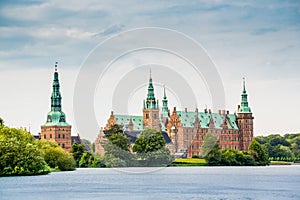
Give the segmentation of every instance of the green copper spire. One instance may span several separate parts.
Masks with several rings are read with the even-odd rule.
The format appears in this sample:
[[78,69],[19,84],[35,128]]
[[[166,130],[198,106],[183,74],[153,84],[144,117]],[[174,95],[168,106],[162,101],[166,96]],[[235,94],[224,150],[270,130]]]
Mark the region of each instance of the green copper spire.
[[62,99],[60,91],[60,86],[58,77],[57,66],[57,61],[55,64],[55,68],[53,84],[53,89],[51,99],[51,111],[61,111],[61,99]]
[[163,117],[168,117],[168,102],[166,94],[165,85],[164,87],[164,96],[162,102],[163,105],[162,108]]
[[54,78],[52,86],[53,88],[51,98],[51,110],[47,115],[47,120],[44,126],[70,126],[66,121],[66,117],[64,112],[62,112],[62,105],[61,101],[62,99],[60,91],[60,87],[57,69],[57,63],[56,61],[55,66]]
[[145,108],[148,109],[157,109],[158,107],[154,94],[154,89],[152,81],[151,72],[151,68],[150,70],[150,76],[148,88],[148,92],[146,102]]
[[241,100],[241,105],[238,111],[238,113],[251,113],[251,110],[249,106],[248,105],[248,101],[247,96],[248,96],[246,92],[245,83],[245,78],[243,78],[243,89],[241,97],[242,101]]

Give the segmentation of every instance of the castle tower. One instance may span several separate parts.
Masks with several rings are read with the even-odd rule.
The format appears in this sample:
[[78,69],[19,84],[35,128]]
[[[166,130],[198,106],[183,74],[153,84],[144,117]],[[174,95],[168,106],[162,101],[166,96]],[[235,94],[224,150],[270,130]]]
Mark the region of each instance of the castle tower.
[[253,122],[254,116],[253,118],[251,110],[248,104],[248,100],[247,95],[248,97],[245,87],[245,80],[243,77],[243,89],[241,97],[241,105],[238,106],[238,111],[237,116],[238,124],[240,132],[240,142],[241,150],[247,150],[249,146],[253,139]]
[[148,88],[148,92],[146,100],[144,100],[143,113],[143,125],[144,129],[148,129],[149,128],[154,129],[161,130],[161,128],[159,116],[159,109],[158,102],[155,98],[154,93],[154,89],[152,81],[151,73],[151,69],[150,72],[150,76]]
[[168,111],[168,102],[165,89],[165,85],[164,87],[164,96],[162,102],[162,106],[163,104],[162,109],[162,114],[163,118],[165,118],[169,117],[168,114],[169,114]]
[[45,124],[41,126],[41,139],[51,140],[55,141],[65,150],[70,151],[71,149],[71,125],[66,122],[66,116],[64,112],[62,112],[62,105],[61,101],[62,99],[60,91],[60,87],[57,69],[57,63],[56,61],[55,68],[53,84],[53,89],[51,97],[51,110],[47,115],[47,120]]

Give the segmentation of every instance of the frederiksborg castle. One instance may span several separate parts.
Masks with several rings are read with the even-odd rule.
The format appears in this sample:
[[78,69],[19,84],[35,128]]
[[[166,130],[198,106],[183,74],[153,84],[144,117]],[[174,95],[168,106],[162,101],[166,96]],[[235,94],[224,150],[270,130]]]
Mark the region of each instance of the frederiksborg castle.
[[[248,104],[248,99],[244,80],[243,83],[243,88],[241,96],[241,103],[238,107],[237,113],[229,113],[229,111],[220,110],[218,113],[212,113],[210,109],[209,110],[205,109],[201,112],[197,108],[193,111],[189,111],[186,109],[182,111],[177,110],[175,106],[171,111],[168,106],[168,100],[165,90],[161,109],[158,105],[158,102],[155,97],[153,82],[150,74],[147,97],[143,103],[142,116],[124,115],[116,114],[112,111],[104,130],[108,129],[115,124],[122,125],[125,133],[130,139],[132,143],[138,138],[140,133],[147,129],[156,129],[160,131],[164,137],[166,142],[172,153],[184,153],[187,157],[191,157],[195,155],[201,155],[201,148],[204,142],[204,138],[207,133],[210,133],[216,136],[222,149],[227,148],[238,150],[247,150],[253,138],[253,116],[250,108]],[[95,147],[96,153],[103,155],[105,152],[103,146],[107,141],[104,135],[103,129],[102,127],[95,142]]]

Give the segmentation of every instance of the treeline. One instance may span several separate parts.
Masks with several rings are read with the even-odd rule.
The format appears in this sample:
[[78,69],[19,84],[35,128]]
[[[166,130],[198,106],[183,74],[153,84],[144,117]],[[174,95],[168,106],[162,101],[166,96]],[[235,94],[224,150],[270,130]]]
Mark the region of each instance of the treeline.
[[264,166],[269,164],[270,163],[267,155],[263,149],[258,142],[254,140],[249,147],[249,150],[240,152],[232,149],[225,149],[221,150],[218,143],[214,146],[210,153],[209,152],[205,158],[207,162],[208,165],[213,166]]
[[286,134],[282,136],[278,134],[273,134],[266,136],[258,136],[255,138],[262,146],[272,161],[300,161],[300,133],[296,134]]
[[10,128],[4,125],[2,120],[0,117],[0,176],[23,175],[36,175],[47,174],[52,171],[59,170],[63,171],[70,170],[74,170],[76,166],[73,158],[71,154],[65,151],[59,146],[55,142],[51,142],[42,140],[34,140],[33,136],[22,128]]
[[160,131],[152,129],[145,130],[139,137],[131,147],[131,145],[128,137],[124,134],[121,126],[117,125],[113,125],[109,130],[104,131],[105,136],[108,140],[106,144],[104,144],[105,154],[103,157],[85,150],[84,145],[74,143],[72,146],[72,152],[74,157],[76,161],[77,167],[129,167],[152,166],[166,166],[172,163],[174,159],[166,145],[165,141]]

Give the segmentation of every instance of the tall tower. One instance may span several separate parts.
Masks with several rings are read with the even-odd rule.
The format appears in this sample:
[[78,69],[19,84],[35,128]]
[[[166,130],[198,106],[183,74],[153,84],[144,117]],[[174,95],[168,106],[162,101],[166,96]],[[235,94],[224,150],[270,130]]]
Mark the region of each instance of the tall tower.
[[151,68],[150,71],[150,76],[148,88],[148,92],[146,100],[144,100],[143,111],[143,125],[144,129],[148,129],[149,128],[154,129],[161,130],[161,128],[159,116],[159,109],[158,102],[155,98],[154,93],[154,89],[152,81],[151,72]]
[[167,118],[168,116],[168,102],[165,89],[165,85],[164,87],[164,96],[162,102],[162,114],[163,118]]
[[55,141],[65,150],[70,151],[71,149],[71,125],[66,122],[66,116],[64,112],[62,112],[62,105],[61,101],[62,99],[60,91],[60,86],[58,76],[57,67],[57,63],[56,61],[55,68],[53,84],[53,89],[51,97],[51,110],[47,115],[47,120],[45,124],[41,126],[41,139],[51,140]]
[[249,146],[253,139],[253,122],[254,116],[253,118],[251,110],[248,104],[248,100],[247,95],[248,97],[245,87],[245,80],[243,77],[243,89],[241,97],[241,105],[238,106],[238,111],[237,116],[238,124],[240,132],[240,142],[241,150],[247,150]]

